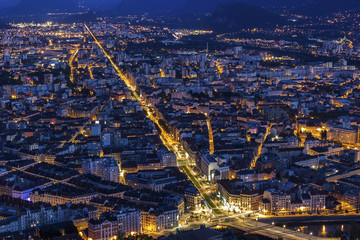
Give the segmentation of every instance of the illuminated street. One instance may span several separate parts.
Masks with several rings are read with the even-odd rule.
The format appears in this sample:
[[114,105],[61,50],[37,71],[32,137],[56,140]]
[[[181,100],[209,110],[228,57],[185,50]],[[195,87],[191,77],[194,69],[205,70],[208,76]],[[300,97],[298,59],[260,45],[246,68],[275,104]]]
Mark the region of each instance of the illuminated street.
[[348,0],[284,1],[272,0],[251,2],[244,0],[194,0],[69,0],[59,1],[37,0],[0,0],[0,239],[105,240],[255,240],[354,240],[360,237],[360,2]]

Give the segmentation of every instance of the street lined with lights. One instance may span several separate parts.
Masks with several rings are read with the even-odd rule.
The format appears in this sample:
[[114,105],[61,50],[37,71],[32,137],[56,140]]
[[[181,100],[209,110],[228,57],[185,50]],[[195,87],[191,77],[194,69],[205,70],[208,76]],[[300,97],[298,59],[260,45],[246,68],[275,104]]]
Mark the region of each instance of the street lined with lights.
[[[159,134],[165,146],[166,146],[177,154],[177,156],[182,156],[183,150],[179,151],[180,147],[179,143],[174,139],[172,135],[166,132],[159,123],[159,119],[154,116],[151,108],[146,105],[144,100],[138,94],[135,86],[131,84],[125,73],[114,63],[110,55],[106,51],[87,25],[85,27],[96,43],[114,68],[120,78],[132,92],[133,96],[139,103],[147,114],[147,117],[157,125],[161,131]],[[309,239],[309,236],[305,234],[299,234],[298,232],[287,229],[286,231],[276,229],[273,225],[251,220],[243,221],[239,220],[236,216],[230,221],[233,223],[227,223],[225,225],[256,233],[263,234],[267,236],[279,237],[280,236],[290,239]],[[185,164],[184,166],[180,167],[199,190],[208,207],[215,216],[221,216],[214,221],[219,221],[223,215],[222,211],[220,209],[208,195],[205,191],[206,191],[197,180]],[[252,163],[252,168],[256,163],[256,159],[261,155],[262,143],[257,151],[259,151]],[[212,133],[210,120],[207,116],[207,123],[210,135],[212,136]],[[209,136],[210,149],[213,151],[213,138]],[[265,137],[270,134],[271,124],[267,128]],[[223,70],[218,63],[219,71]]]

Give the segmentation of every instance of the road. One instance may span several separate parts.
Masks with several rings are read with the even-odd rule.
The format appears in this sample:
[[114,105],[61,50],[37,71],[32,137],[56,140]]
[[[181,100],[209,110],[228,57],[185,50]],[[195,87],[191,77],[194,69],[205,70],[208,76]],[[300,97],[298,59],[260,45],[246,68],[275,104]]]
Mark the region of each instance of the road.
[[[31,117],[41,114],[38,112],[27,116],[21,117],[16,118],[12,120],[13,122],[24,121],[28,121]],[[18,114],[14,112],[9,110],[4,110],[7,111],[12,114],[14,114],[18,116]]]
[[[352,93],[356,90],[359,90],[360,89],[360,85],[357,85],[353,87],[344,94],[345,95],[340,98],[344,98],[347,99],[349,95],[354,94]],[[354,80],[359,79],[358,75]]]
[[76,49],[76,50],[72,56],[71,57],[69,63],[70,68],[71,68],[70,80],[73,84],[75,81],[75,71],[76,69],[73,65],[74,61],[76,57],[79,52],[79,49]]
[[55,148],[59,149],[63,148],[66,143],[74,143],[77,136],[78,136],[83,133],[83,131],[87,125],[89,125],[91,123],[91,119],[89,119],[85,124],[78,129],[78,130],[69,140],[62,143],[58,146]]
[[275,226],[251,220],[240,220],[227,224],[223,224],[226,226],[242,230],[252,234],[257,234],[273,238],[275,239],[280,237],[284,239],[299,240],[307,240],[324,239],[318,237],[306,234],[302,232],[296,232],[292,230]]
[[209,150],[210,154],[213,154],[215,150],[214,146],[213,131],[212,133],[211,121],[209,116],[205,115],[207,120],[206,119],[209,135]]
[[143,110],[147,113],[147,117],[157,125],[161,131],[159,134],[164,143],[165,146],[174,150],[174,152],[178,155],[180,154],[179,149],[179,142],[175,140],[173,136],[164,129],[159,123],[160,118],[159,120],[156,116],[154,116],[153,112],[149,106],[145,104],[145,100],[140,97],[137,92],[136,86],[132,85],[131,81],[128,78],[125,73],[122,72],[112,59],[111,57],[106,51],[102,45],[97,39],[90,29],[86,24],[85,27],[90,34],[93,38],[95,42],[103,52],[104,54],[111,64],[120,78],[126,85],[131,92],[132,92],[133,96],[138,103],[142,106]]
[[213,214],[218,215],[222,214],[222,213],[219,206],[217,206],[213,200],[208,196],[206,188],[201,185],[194,174],[189,170],[187,166],[184,166],[180,168],[188,177],[192,182],[196,188],[197,188],[201,195],[204,200],[205,200],[208,207],[212,212]]
[[[128,78],[125,73],[123,73],[120,69],[115,63],[99,41],[87,25],[85,27],[103,53],[115,70],[119,77],[125,84],[132,93],[135,99],[147,114],[147,118],[153,122],[159,127],[160,131],[159,135],[163,143],[168,149],[173,151],[177,156],[181,156],[183,150],[181,150],[180,143],[169,133],[163,128],[159,122],[160,119],[156,117],[151,109],[145,102],[145,100],[140,97],[136,90],[136,86],[132,85],[131,81]],[[221,212],[215,204],[204,191],[201,186],[196,179],[196,177],[189,170],[186,165],[181,168],[198,189],[207,203],[207,206],[212,209],[215,214],[221,214]]]
[[[270,223],[269,224],[249,218],[243,217],[248,214],[235,214],[237,215],[228,216],[220,218],[214,219],[211,221],[206,220],[190,222],[186,224],[181,226],[181,229],[192,229],[204,225],[211,227],[218,226],[223,226],[241,230],[249,234],[254,234],[261,235],[276,239],[280,237],[284,239],[295,240],[324,240],[329,238],[315,236],[311,233],[309,234],[299,231],[295,231],[289,228],[276,226]],[[168,229],[159,233],[152,234],[157,237],[163,235],[167,235],[175,232],[176,228]],[[335,240],[338,238],[331,238],[331,240]]]
[[263,145],[267,138],[267,137],[270,133],[271,129],[274,124],[273,125],[272,123],[268,125],[264,137],[261,142],[257,152],[252,161],[250,167],[250,169],[254,169],[256,165],[256,163],[260,156],[262,152]]
[[[102,45],[97,39],[90,29],[86,24],[85,27],[94,40],[95,42],[102,51],[113,67],[117,73],[120,79],[125,83],[128,88],[132,93],[135,100],[137,100],[139,104],[147,114],[147,117],[157,125],[161,131],[160,131],[159,135],[162,140],[164,144],[167,148],[172,150],[177,156],[181,156],[182,154],[179,142],[170,134],[165,131],[159,123],[159,119],[154,115],[150,108],[145,102],[138,94],[136,90],[136,86],[132,85],[131,82],[123,72],[119,68],[112,59],[110,55],[106,51]],[[301,235],[303,233],[298,233],[290,230],[278,229],[278,227],[273,226],[269,224],[251,221],[242,221],[238,218],[234,218],[229,226],[237,228],[244,228],[255,233],[259,233],[268,236],[270,235],[274,237],[282,236],[283,238],[290,239],[310,239],[308,235],[306,237]],[[199,182],[191,171],[186,165],[181,168],[199,191],[202,196],[205,200],[208,206],[216,216],[224,216],[223,214],[213,200],[207,195],[206,190]],[[272,125],[270,124],[267,129],[264,141],[269,133]],[[261,154],[261,146],[259,150]],[[258,227],[261,225],[262,229]]]
[[266,217],[264,222],[262,218],[259,221],[258,217],[246,217],[251,211],[243,213],[237,214],[230,214],[230,215],[218,218],[219,222],[216,222],[216,224],[230,227],[242,230],[250,234],[257,234],[273,238],[283,237],[281,238],[286,239],[297,239],[295,240],[304,239],[324,239],[324,238],[313,236],[312,233],[310,235],[306,233],[294,230],[284,227],[274,226],[274,220],[268,219]]

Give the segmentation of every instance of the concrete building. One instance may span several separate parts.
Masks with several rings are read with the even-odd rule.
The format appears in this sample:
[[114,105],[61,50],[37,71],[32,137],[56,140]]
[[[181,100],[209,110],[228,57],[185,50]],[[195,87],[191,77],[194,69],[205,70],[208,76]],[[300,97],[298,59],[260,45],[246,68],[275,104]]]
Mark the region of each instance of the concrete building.
[[160,162],[162,167],[176,167],[177,165],[177,158],[175,153],[170,151],[158,151],[159,159],[160,157]]
[[170,205],[166,205],[166,206],[154,208],[149,208],[143,209],[141,213],[142,215],[142,227],[143,231],[155,232],[159,232],[166,229],[173,228],[178,226],[179,215],[178,210],[177,208]]
[[252,210],[254,211],[259,209],[259,204],[261,197],[258,191],[250,189],[244,186],[237,183],[242,183],[238,180],[221,180],[217,182],[217,190],[220,195],[221,199],[225,206],[231,207],[236,207],[240,210],[246,210],[244,211]]
[[91,219],[89,222],[88,233],[88,237],[94,240],[106,240],[113,239],[113,237],[117,235],[119,231],[123,233],[126,237],[132,233],[141,233],[141,220],[142,220],[140,211],[136,209],[126,208],[122,208],[115,211],[103,213],[98,220]]
[[147,188],[156,191],[161,191],[163,187],[168,184],[180,182],[186,180],[186,176],[182,173],[176,168],[166,168],[162,170],[148,170],[140,171],[136,173],[131,173],[126,176],[126,180],[129,185],[135,188],[140,189]]
[[57,205],[69,203],[77,204],[82,203],[87,204],[93,198],[98,196],[98,193],[93,191],[81,190],[76,188],[69,185],[61,184],[56,184],[49,187],[45,188],[41,190],[40,189],[36,189],[30,194],[30,198],[31,202],[40,202],[49,203],[52,205]]
[[268,200],[268,201],[270,205],[270,211],[272,212],[289,211],[290,209],[291,200],[291,196],[287,194],[277,190],[273,189],[269,189],[269,190],[264,191],[263,198]]
[[10,216],[0,221],[1,226],[0,233],[9,232],[20,232],[46,225],[70,221],[76,218],[79,219],[86,219],[86,221],[92,218],[97,218],[97,209],[91,206],[80,204],[68,204],[70,203],[55,206],[45,203],[34,203],[6,196],[0,196],[0,212],[4,214]]
[[88,173],[96,175],[101,177],[107,180],[116,182],[120,182],[120,170],[117,161],[113,158],[92,158],[88,159],[84,159],[82,165],[82,170],[84,173]]
[[98,220],[92,219],[88,222],[88,239],[99,240],[109,240],[114,238],[118,233],[119,229],[118,225],[117,220],[114,216],[113,218],[107,219],[102,219]]
[[228,165],[223,164],[219,164],[215,158],[211,155],[208,153],[199,153],[199,158],[196,163],[197,163],[197,167],[201,170],[202,173],[207,176],[209,182],[210,181],[215,181],[223,179],[228,179],[230,174],[230,170]]

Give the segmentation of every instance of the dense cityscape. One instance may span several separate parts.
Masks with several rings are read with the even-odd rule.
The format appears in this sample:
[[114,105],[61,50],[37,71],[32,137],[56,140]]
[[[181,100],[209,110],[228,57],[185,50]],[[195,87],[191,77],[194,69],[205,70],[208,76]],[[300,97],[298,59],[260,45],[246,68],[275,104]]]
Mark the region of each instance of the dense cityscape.
[[[157,15],[148,13],[113,16],[99,14],[47,12],[46,19],[24,18],[25,14],[0,18],[4,23],[0,31],[0,239],[108,240],[123,239],[295,239],[358,239],[360,235],[360,52],[360,13],[346,10],[319,17],[296,14],[285,7],[279,10],[286,23],[233,28],[222,31],[203,23],[202,16],[193,24],[169,14]],[[227,11],[225,6],[213,15]]]

